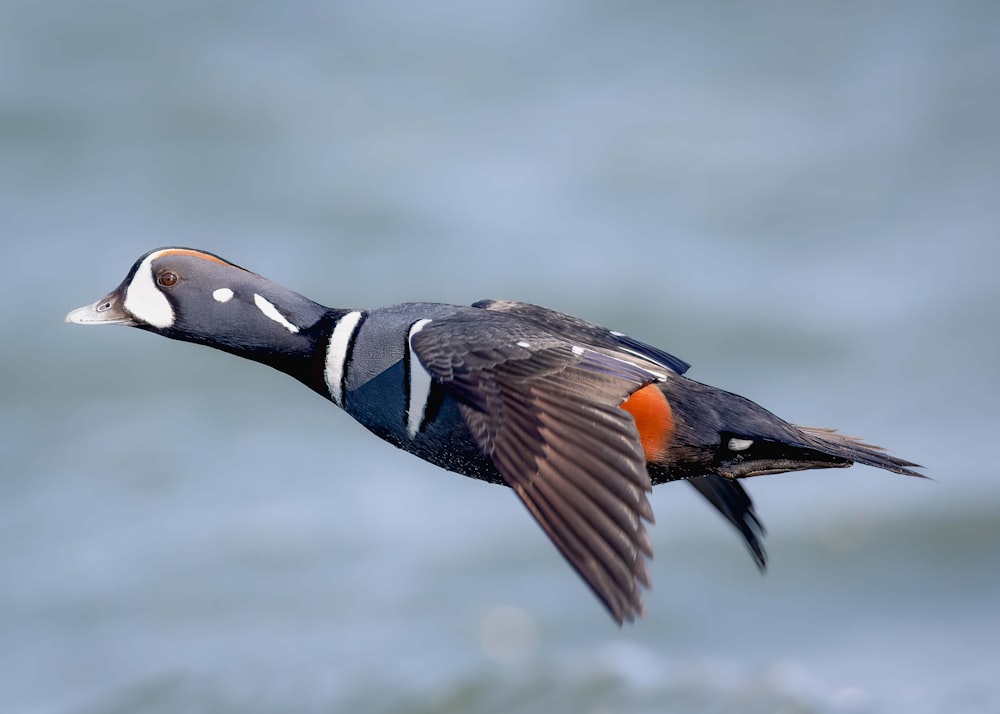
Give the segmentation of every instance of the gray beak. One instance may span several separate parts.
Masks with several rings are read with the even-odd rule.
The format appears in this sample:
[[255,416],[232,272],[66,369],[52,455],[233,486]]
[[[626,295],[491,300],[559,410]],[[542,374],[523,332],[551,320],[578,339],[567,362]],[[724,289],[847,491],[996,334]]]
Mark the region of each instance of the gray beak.
[[75,309],[68,313],[65,318],[66,322],[86,325],[95,324],[120,324],[128,326],[136,326],[140,324],[124,310],[121,287],[95,303]]

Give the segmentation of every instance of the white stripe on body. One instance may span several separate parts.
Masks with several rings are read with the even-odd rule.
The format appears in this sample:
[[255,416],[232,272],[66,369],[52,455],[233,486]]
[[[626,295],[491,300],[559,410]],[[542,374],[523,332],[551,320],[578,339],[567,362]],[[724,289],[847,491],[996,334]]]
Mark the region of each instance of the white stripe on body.
[[413,355],[412,340],[413,336],[422,330],[431,320],[426,318],[413,323],[408,332],[408,349],[406,354],[407,364],[407,372],[409,376],[409,401],[407,407],[407,434],[412,440],[419,431],[423,420],[431,388],[432,380],[430,375],[417,358]]
[[361,311],[353,311],[346,314],[337,322],[329,339],[325,363],[324,376],[328,392],[332,401],[340,407],[344,407],[344,380],[347,368],[346,361],[362,316]]

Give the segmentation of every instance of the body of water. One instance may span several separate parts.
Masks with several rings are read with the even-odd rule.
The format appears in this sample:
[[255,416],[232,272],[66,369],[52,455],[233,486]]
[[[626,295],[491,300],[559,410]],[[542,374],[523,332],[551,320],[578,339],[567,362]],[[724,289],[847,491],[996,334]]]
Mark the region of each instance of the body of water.
[[[0,711],[13,713],[272,712],[1000,712],[1000,471],[993,450],[1000,428],[1000,287],[1000,141],[1000,14],[991,3],[786,4],[542,3],[99,2],[9,0],[0,5],[0,241],[3,328],[0,415]],[[333,307],[371,306],[415,299],[465,303],[488,297],[534,301],[608,325],[690,360],[692,377],[743,394],[796,423],[837,427],[926,465],[929,482],[863,468],[762,477],[748,484],[769,533],[770,572],[762,578],[730,529],[681,483],[656,489],[653,578],[645,619],[619,631],[509,491],[442,472],[372,438],[341,412],[281,375],[216,352],[124,329],[65,326],[62,315],[114,288],[138,255],[161,244],[203,247]]]

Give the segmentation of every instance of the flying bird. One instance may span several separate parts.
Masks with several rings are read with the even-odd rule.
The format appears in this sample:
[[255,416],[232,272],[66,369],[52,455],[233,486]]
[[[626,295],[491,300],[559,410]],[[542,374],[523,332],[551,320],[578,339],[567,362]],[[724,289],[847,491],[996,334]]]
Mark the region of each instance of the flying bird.
[[328,308],[207,251],[169,246],[151,251],[137,259],[123,282],[103,299],[68,313],[66,321],[79,324],[120,324],[211,347],[268,365],[295,378],[341,408],[381,439],[447,470],[511,488],[572,567],[578,572],[619,625],[643,613],[642,590],[652,586],[647,564],[653,549],[645,527],[655,519],[647,497],[654,484],[686,479],[739,531],[760,569],[766,565],[762,525],[739,479],[772,473],[863,464],[914,477],[919,466],[862,441],[830,430],[792,425],[744,397],[685,378],[689,365],[675,356],[626,335],[550,309],[520,302],[485,299],[470,306],[417,302],[370,309]]

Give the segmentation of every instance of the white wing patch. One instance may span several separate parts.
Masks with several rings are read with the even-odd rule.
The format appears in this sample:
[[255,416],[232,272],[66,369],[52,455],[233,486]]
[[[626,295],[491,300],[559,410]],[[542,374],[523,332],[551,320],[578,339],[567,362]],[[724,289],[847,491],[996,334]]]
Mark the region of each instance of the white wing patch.
[[292,333],[299,333],[299,328],[287,320],[272,303],[260,295],[255,293],[254,296],[254,303],[265,316],[277,323]]
[[152,271],[152,262],[164,251],[157,251],[147,256],[138,267],[126,290],[123,306],[128,313],[138,320],[160,329],[171,327],[174,323],[175,317],[172,306],[168,299],[157,286]]
[[728,449],[735,452],[746,450],[753,444],[753,440],[734,438],[729,439],[727,446]]
[[416,436],[422,423],[430,392],[432,381],[430,375],[417,358],[413,356],[412,340],[413,336],[423,329],[432,320],[425,319],[415,322],[410,328],[408,334],[407,368],[409,376],[409,399],[407,407],[407,434],[411,440]]
[[[602,353],[606,356],[616,360],[622,363],[631,365],[639,368],[651,376],[656,382],[666,381],[668,378],[666,374],[648,369],[647,364],[640,364],[613,354]],[[581,356],[587,353],[588,349],[578,345],[572,345],[572,351],[574,355]],[[648,363],[648,359],[643,356],[643,361]],[[641,357],[638,353],[632,353]],[[631,350],[624,350],[627,352],[631,352]]]
[[358,326],[362,317],[362,313],[358,311],[353,311],[344,315],[337,323],[330,337],[326,355],[324,377],[328,391],[333,402],[340,407],[344,407],[344,378],[347,366],[346,362],[349,350]]

